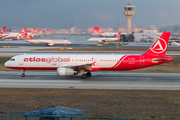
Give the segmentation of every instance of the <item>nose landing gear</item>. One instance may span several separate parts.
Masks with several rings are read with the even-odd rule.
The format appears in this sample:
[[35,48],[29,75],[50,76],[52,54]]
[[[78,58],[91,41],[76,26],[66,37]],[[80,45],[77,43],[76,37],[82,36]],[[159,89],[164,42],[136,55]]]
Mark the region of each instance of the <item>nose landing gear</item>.
[[21,77],[25,77],[25,70],[22,70],[22,72]]

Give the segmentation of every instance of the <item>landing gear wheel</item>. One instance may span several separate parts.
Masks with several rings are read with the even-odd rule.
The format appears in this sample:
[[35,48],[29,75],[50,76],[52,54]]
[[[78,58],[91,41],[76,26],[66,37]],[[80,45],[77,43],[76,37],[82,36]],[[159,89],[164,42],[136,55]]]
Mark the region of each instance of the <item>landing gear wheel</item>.
[[81,78],[84,79],[88,78],[87,77],[87,74],[82,74]]
[[91,72],[87,72],[86,75],[87,73],[87,77],[91,77]]
[[22,72],[21,77],[25,77],[25,70],[22,70]]
[[21,77],[25,77],[25,76],[24,72],[22,75],[21,73]]

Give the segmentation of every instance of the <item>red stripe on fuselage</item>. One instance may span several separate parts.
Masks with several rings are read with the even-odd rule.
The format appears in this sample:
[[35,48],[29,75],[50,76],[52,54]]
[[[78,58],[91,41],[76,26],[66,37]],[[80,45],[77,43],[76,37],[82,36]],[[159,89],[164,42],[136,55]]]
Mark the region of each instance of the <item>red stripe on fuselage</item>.
[[127,57],[127,55],[126,55],[122,57],[121,57],[117,63],[111,68],[114,68],[118,66],[116,65],[119,65],[122,61],[123,59]]

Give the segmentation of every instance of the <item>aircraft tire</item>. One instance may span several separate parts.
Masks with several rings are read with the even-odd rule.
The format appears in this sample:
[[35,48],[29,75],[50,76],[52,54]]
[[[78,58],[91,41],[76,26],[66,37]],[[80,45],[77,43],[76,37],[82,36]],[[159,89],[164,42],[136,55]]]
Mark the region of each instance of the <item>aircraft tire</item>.
[[84,79],[88,78],[87,77],[87,74],[82,74],[81,78]]
[[91,72],[87,72],[86,75],[87,73],[87,77],[91,77]]
[[25,76],[24,72],[22,75],[21,73],[21,77],[25,77]]

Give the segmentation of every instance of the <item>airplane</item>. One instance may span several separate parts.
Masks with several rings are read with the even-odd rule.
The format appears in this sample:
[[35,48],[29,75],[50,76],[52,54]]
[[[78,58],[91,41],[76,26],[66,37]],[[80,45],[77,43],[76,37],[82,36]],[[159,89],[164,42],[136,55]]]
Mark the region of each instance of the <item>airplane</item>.
[[49,40],[43,39],[45,40],[41,39],[32,40],[26,32],[25,34],[25,38],[26,38],[25,42],[27,42],[35,44],[45,44],[47,46],[52,46],[56,44],[62,44],[67,45],[65,44],[70,44],[72,43],[67,40]]
[[70,54],[66,55],[56,54],[44,54],[46,55],[40,54],[30,54],[18,55],[13,57],[8,61],[3,64],[8,68],[22,70],[22,72],[21,76],[24,77],[25,75],[25,71],[28,70],[56,70],[58,75],[63,76],[71,76],[76,75],[80,73],[82,73],[82,74],[81,78],[84,79],[88,77],[91,77],[91,72],[96,71],[102,70],[113,71],[120,71],[138,69],[156,65],[172,61],[174,59],[171,57],[167,57],[165,56],[167,48],[170,35],[170,32],[164,32],[160,37],[144,54],[138,55],[80,55]]
[[108,37],[113,37],[117,35],[119,33],[117,32],[105,32],[98,26],[94,26],[96,27],[93,27],[92,35],[95,36]]
[[93,37],[88,39],[88,41],[92,42],[93,41],[104,42],[109,41],[113,41],[120,40],[121,32],[119,32],[116,36],[112,38],[98,37]]
[[26,31],[27,29],[27,27],[23,28],[21,32],[17,33],[10,33],[5,36],[5,39],[21,39],[22,38],[24,33],[28,31]]

